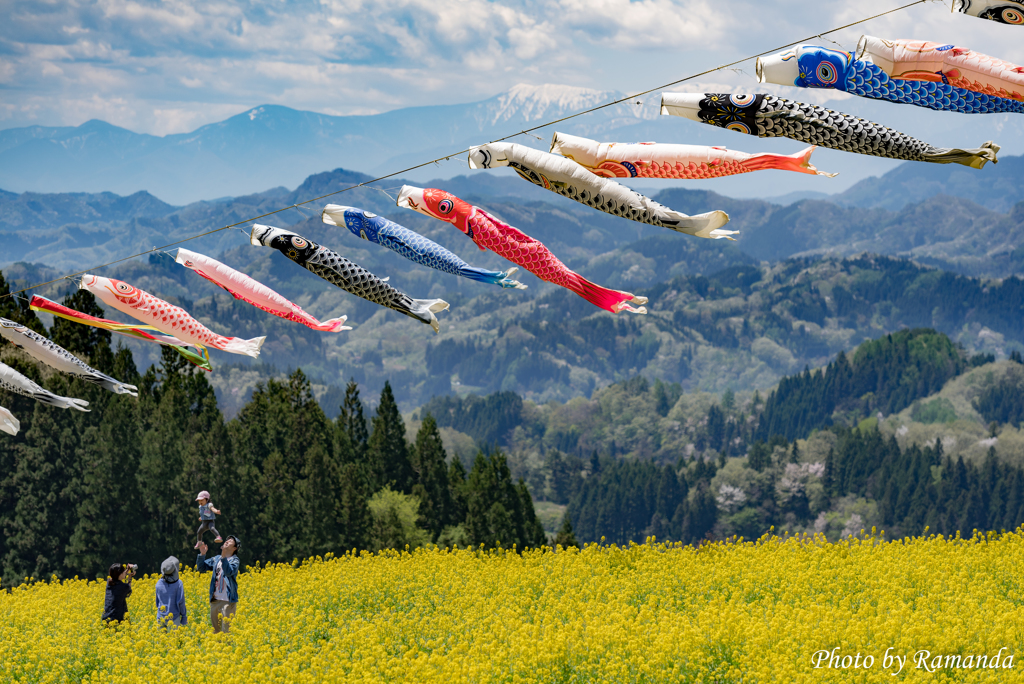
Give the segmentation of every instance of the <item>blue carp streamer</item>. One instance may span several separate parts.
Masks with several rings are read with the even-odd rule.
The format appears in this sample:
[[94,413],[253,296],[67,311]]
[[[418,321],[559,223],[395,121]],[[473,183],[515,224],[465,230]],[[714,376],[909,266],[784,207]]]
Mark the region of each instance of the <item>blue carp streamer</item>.
[[757,61],[757,74],[760,81],[809,88],[832,88],[868,98],[915,105],[936,110],[966,113],[1024,113],[1024,102],[1017,101],[957,87],[940,82],[893,79],[878,65],[855,58],[852,53],[816,46],[803,45]]
[[330,204],[325,207],[322,213],[322,220],[327,224],[347,227],[354,235],[388,248],[413,262],[451,274],[486,283],[498,285],[504,288],[526,289],[526,286],[509,277],[519,269],[514,266],[506,271],[494,271],[473,267],[456,255],[433,241],[386,218],[357,208]]

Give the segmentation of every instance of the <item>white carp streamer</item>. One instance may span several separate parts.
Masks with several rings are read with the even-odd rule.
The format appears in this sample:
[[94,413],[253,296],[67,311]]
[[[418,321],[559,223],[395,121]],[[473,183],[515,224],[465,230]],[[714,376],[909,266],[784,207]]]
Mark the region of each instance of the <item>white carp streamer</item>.
[[42,403],[60,408],[78,410],[84,412],[89,412],[88,406],[89,402],[84,400],[59,396],[43,388],[25,376],[5,364],[0,363],[0,388],[18,394],[32,398]]
[[726,238],[739,232],[720,229],[730,220],[725,211],[714,211],[692,216],[668,208],[612,180],[598,176],[574,161],[549,153],[512,143],[493,143],[469,149],[469,166],[474,169],[510,166],[525,180],[601,211],[639,222],[667,228],[698,237],[715,239]]

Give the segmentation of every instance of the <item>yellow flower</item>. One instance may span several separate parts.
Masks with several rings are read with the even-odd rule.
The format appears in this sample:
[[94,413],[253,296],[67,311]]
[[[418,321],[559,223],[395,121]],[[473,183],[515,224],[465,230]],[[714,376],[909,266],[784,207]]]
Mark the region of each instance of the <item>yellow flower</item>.
[[[328,556],[249,569],[239,577],[240,601],[230,634],[215,638],[207,621],[208,579],[186,568],[181,574],[190,611],[188,626],[165,631],[156,624],[153,599],[156,577],[138,579],[129,602],[130,621],[113,628],[98,621],[105,584],[79,579],[25,583],[0,596],[0,661],[7,682],[145,682],[194,678],[197,661],[210,668],[229,667],[236,680],[266,682],[640,682],[717,681],[767,682],[930,681],[935,677],[967,682],[1012,681],[1010,669],[990,667],[1024,655],[1024,603],[1018,571],[1024,562],[1024,532],[947,539],[936,536],[889,540],[873,535],[832,544],[820,536],[764,536],[755,542],[734,539],[697,548],[653,541],[621,547],[592,544],[581,550],[456,550],[421,549]],[[943,657],[940,676],[914,660],[922,653]]]

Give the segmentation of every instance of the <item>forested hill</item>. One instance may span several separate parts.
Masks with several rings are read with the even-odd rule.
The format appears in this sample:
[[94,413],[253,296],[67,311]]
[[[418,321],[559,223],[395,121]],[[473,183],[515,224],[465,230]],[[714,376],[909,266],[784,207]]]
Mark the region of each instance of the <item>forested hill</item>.
[[[1023,271],[1024,203],[990,211],[961,198],[933,198],[892,211],[809,200],[781,207],[761,200],[736,200],[707,191],[671,189],[654,197],[689,213],[724,208],[741,236],[737,242],[700,240],[595,211],[515,178],[481,174],[448,180],[444,184],[545,243],[570,266],[595,282],[651,297],[648,316],[611,316],[567,292],[520,272],[529,289],[510,292],[419,266],[293,208],[265,219],[335,248],[417,298],[441,297],[450,302],[436,338],[427,327],[339,290],[269,249],[253,247],[235,230],[220,231],[187,246],[221,259],[264,282],[322,319],[347,315],[354,330],[328,336],[273,317],[240,302],[160,253],[103,270],[185,308],[214,330],[241,337],[268,336],[259,361],[215,352],[212,381],[227,416],[234,416],[259,381],[302,366],[332,416],[343,379],[353,378],[376,394],[389,379],[403,408],[412,408],[441,393],[513,391],[537,401],[565,400],[637,374],[681,383],[688,389],[764,389],[803,367],[825,365],[838,351],[903,327],[934,326],[970,348],[986,348],[1001,354],[1022,349],[1020,281],[1012,275]],[[7,248],[0,259],[50,262],[48,266],[17,263],[4,267],[7,280],[22,287],[161,244],[368,180],[366,176],[341,169],[311,176],[296,190],[282,189],[174,208],[144,193],[124,198],[109,194],[17,195],[0,193],[0,236]],[[398,208],[387,194],[364,186],[344,195],[344,202],[393,218],[486,269],[508,266],[493,253],[483,252],[450,225]],[[134,341],[129,345],[141,370],[160,360],[158,348]],[[885,257],[836,257],[866,250],[914,257],[916,263]],[[36,292],[60,300],[74,284],[62,281]],[[964,274],[1008,278],[1001,284],[967,278]],[[921,263],[936,264],[947,271],[927,270]],[[808,253],[807,259],[776,261]]]
[[832,425],[834,412],[850,414],[854,423],[862,417],[876,411],[886,415],[900,412],[917,400],[940,390],[948,380],[960,374],[969,362],[946,336],[905,330],[860,345],[850,360],[843,351],[824,369],[784,378],[768,398],[760,417],[756,436],[764,441],[778,434],[790,440],[808,436],[812,431]]
[[[678,384],[634,378],[594,392],[593,398],[538,405],[508,391],[481,397],[440,397],[423,406],[415,416],[434,416],[451,451],[468,456],[476,444],[494,441],[507,448],[513,473],[526,479],[550,530],[566,511],[580,540],[641,541],[649,534],[688,541],[731,534],[758,536],[773,524],[779,529],[827,532],[832,538],[873,524],[898,533],[918,534],[926,523],[937,533],[1014,527],[1024,521],[1024,434],[1021,430],[1024,372],[1019,353],[1000,363],[990,354],[968,354],[940,333],[919,329],[898,331],[841,354],[826,368],[788,376],[766,397],[751,392],[712,394],[685,392]],[[993,501],[983,511],[974,504],[979,498]],[[924,481],[917,471],[923,468],[932,475]],[[908,497],[921,500],[911,507]]]
[[[20,434],[0,440],[0,558],[4,583],[28,576],[96,576],[114,555],[154,565],[169,553],[187,558],[194,521],[193,498],[198,489],[210,489],[223,513],[222,530],[243,536],[246,561],[286,561],[292,557],[428,543],[536,546],[565,519],[582,539],[641,540],[648,534],[691,542],[733,534],[757,536],[771,525],[838,536],[875,523],[895,532],[918,533],[923,523],[943,533],[1024,523],[1024,447],[1017,425],[1022,417],[1018,398],[1024,386],[1019,353],[1006,362],[964,352],[943,335],[927,329],[903,331],[863,345],[824,374],[804,373],[792,396],[830,376],[846,378],[825,394],[835,403],[831,427],[790,442],[781,434],[808,430],[808,425],[786,426],[782,410],[767,441],[757,439],[766,404],[757,392],[688,393],[678,384],[635,377],[568,402],[536,404],[508,391],[484,397],[439,397],[403,421],[387,384],[369,421],[354,382],[345,389],[337,421],[326,418],[301,370],[259,386],[233,420],[225,421],[207,376],[171,353],[140,375],[127,349],[111,349],[109,333],[60,320],[49,330],[21,305],[4,298],[0,315],[31,325],[100,369],[139,386],[139,398],[114,394],[38,365],[10,344],[0,345],[0,359],[58,394],[89,400],[89,413],[62,410],[2,391],[0,401],[23,421]],[[943,432],[915,443],[908,437],[964,419],[989,433],[981,453],[947,449]],[[99,313],[91,294],[79,292],[67,303],[88,313]],[[898,413],[880,420],[873,414],[880,404]],[[572,540],[570,525],[563,525],[561,540]],[[930,393],[947,377],[939,396]]]
[[[526,485],[513,479],[502,453],[475,454],[466,468],[459,459],[447,464],[440,433],[429,419],[408,434],[389,386],[385,385],[374,411],[365,413],[358,386],[347,386],[338,420],[326,418],[301,370],[259,387],[234,420],[225,421],[206,375],[166,348],[160,363],[139,374],[126,348],[111,349],[109,332],[59,319],[49,331],[9,299],[0,299],[0,316],[30,324],[101,371],[138,386],[139,397],[114,393],[40,365],[5,340],[0,346],[0,360],[57,394],[88,400],[88,412],[64,410],[0,389],[0,404],[20,418],[21,430],[16,436],[0,435],[0,581],[7,588],[27,578],[104,577],[111,561],[137,562],[144,573],[156,573],[162,560],[172,554],[187,563],[194,553],[197,522],[196,493],[208,489],[218,510],[217,527],[223,535],[234,534],[242,538],[241,557],[245,565],[388,548],[402,549],[426,544],[537,547],[546,541]],[[91,293],[79,292],[69,304],[86,312],[97,312]]]
[[[404,410],[409,410],[438,395],[511,391],[539,403],[590,395],[594,389],[638,375],[680,383],[687,391],[768,390],[786,375],[828,364],[838,352],[904,327],[931,327],[970,349],[1004,355],[1024,349],[1024,281],[1018,278],[987,282],[884,257],[787,261],[776,265],[737,265],[711,274],[679,276],[637,291],[652,298],[648,316],[609,315],[562,289],[531,297],[499,290],[469,298],[451,297],[451,316],[446,312],[441,335],[425,337],[383,309],[351,332],[327,335],[269,316],[222,293],[189,301],[190,288],[198,290],[191,273],[160,255],[148,269],[156,284],[145,289],[166,293],[214,327],[245,337],[268,335],[260,365],[241,365],[228,355],[216,353],[211,380],[228,417],[235,415],[258,381],[283,376],[289,368],[302,367],[316,384],[328,415],[336,416],[340,386],[350,377],[375,395],[389,379]],[[339,309],[326,308],[327,314],[360,313],[360,301],[325,283],[314,306],[336,301]],[[270,262],[270,271],[256,275],[274,284],[273,272],[290,279],[311,276],[292,264]],[[159,361],[153,345],[131,347],[139,364]],[[19,282],[27,274],[13,269]]]

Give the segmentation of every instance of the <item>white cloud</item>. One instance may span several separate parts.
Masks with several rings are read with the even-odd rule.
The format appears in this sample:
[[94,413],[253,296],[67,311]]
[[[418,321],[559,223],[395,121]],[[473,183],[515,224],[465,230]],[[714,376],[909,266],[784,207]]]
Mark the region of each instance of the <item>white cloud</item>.
[[[468,102],[484,99],[520,83],[559,83],[595,89],[637,92],[891,8],[890,0],[808,5],[790,0],[779,0],[766,9],[764,2],[693,0],[284,0],[273,2],[210,0],[68,0],[46,4],[27,0],[7,0],[8,18],[0,27],[0,81],[5,89],[0,125],[75,125],[93,116],[144,132],[166,135],[220,119],[227,108],[273,103],[336,114],[371,113],[406,106]],[[924,37],[978,47],[1011,61],[1024,62],[1017,29],[950,13],[947,8],[927,3],[829,36],[852,50],[862,32],[887,37]],[[742,73],[716,72],[678,89],[707,89],[767,92],[821,104],[849,97],[837,91],[811,91],[756,84],[750,61]]]

